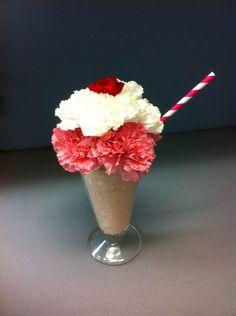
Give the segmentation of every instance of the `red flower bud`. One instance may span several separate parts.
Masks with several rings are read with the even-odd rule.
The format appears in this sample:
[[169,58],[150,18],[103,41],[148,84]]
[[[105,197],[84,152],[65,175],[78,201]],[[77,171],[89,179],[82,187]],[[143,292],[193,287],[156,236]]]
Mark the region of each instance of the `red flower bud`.
[[99,80],[93,83],[88,84],[88,88],[92,91],[98,93],[107,93],[113,96],[115,96],[120,93],[123,88],[124,84],[123,82],[119,82],[115,77],[108,77]]

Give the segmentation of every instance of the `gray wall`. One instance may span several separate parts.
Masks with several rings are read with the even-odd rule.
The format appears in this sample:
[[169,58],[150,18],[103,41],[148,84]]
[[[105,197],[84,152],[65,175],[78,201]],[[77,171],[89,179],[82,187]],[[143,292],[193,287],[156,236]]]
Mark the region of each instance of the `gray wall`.
[[126,81],[135,80],[144,86],[146,98],[158,105],[163,113],[190,89],[205,75],[212,70],[218,75],[216,80],[166,124],[165,132],[174,132],[234,125],[236,121],[235,91],[236,65],[235,57],[236,49],[236,2],[232,0],[200,0],[195,2],[186,0],[172,1],[147,0],[143,1],[108,1],[52,0],[48,1],[30,0],[2,1],[0,5],[0,30],[1,34],[0,61],[0,148],[4,150],[45,146],[50,144],[51,130],[57,121],[54,115],[54,110],[60,100],[68,98],[73,90],[85,87],[87,83],[106,76],[114,75]]

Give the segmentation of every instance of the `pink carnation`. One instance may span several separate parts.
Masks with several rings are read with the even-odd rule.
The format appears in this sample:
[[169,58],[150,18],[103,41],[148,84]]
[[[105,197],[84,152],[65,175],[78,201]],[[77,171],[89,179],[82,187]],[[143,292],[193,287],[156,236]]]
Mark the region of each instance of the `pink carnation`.
[[155,157],[154,147],[156,143],[161,137],[147,132],[142,124],[138,123],[127,123],[115,131],[110,129],[103,137],[84,136],[80,128],[64,131],[59,128],[54,128],[52,138],[52,143],[60,164],[66,171],[73,172],[79,172],[86,174],[96,170],[103,165],[107,174],[118,173],[124,181],[138,181],[142,175],[146,175]]
[[59,128],[53,128],[52,142],[54,149],[57,154],[57,157],[60,164],[66,171],[73,172],[79,172],[87,174],[101,167],[101,164],[97,158],[93,156],[91,149],[96,146],[97,137],[85,137],[82,133],[80,127],[74,130],[70,130],[64,131]]
[[138,181],[142,174],[146,175],[155,157],[154,147],[156,141],[161,138],[147,132],[142,124],[138,123],[127,123],[122,126],[116,131],[112,130],[108,131],[105,135],[99,138],[96,144],[96,147],[92,149],[93,155],[98,158],[100,162],[104,165],[107,174],[118,173],[124,181]]

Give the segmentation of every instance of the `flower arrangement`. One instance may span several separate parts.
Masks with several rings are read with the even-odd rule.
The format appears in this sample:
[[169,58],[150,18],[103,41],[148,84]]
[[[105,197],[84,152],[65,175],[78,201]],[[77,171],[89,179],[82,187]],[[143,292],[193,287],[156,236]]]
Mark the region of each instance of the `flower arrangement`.
[[160,134],[163,128],[160,111],[157,107],[152,105],[147,99],[142,98],[143,88],[134,81],[124,82],[114,77],[110,77],[99,80],[94,83],[90,83],[86,89],[82,89],[74,92],[68,100],[61,102],[55,113],[62,121],[53,129],[52,142],[55,151],[60,164],[66,171],[73,172],[79,172],[86,174],[103,167],[108,175],[115,173],[119,174],[124,181],[138,181],[142,175],[146,175],[155,157],[154,147],[160,138]]

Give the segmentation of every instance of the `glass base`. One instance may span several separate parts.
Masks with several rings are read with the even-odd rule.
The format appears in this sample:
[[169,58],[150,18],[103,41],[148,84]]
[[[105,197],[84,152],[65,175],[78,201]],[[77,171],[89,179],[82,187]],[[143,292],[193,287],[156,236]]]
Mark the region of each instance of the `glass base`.
[[139,233],[133,225],[129,225],[128,229],[122,234],[113,236],[104,234],[98,227],[90,234],[88,241],[89,252],[93,258],[102,263],[108,265],[120,265],[128,262],[131,260],[140,252],[142,243],[141,237]]

